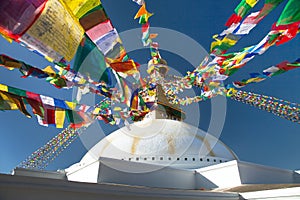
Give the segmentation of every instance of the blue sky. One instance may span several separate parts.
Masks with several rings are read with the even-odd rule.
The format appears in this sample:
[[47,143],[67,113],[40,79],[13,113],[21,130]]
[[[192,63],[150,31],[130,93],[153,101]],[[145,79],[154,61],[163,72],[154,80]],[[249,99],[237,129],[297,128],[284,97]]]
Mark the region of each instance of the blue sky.
[[[225,125],[220,139],[229,146],[238,156],[241,160],[271,166],[289,169],[300,169],[300,159],[297,154],[300,150],[300,137],[299,124],[291,122],[273,115],[269,113],[239,102],[228,100]],[[235,0],[228,2],[221,0],[208,1],[190,0],[186,1],[170,0],[146,0],[149,11],[155,14],[151,19],[151,26],[171,29],[185,34],[196,41],[208,51],[213,35],[220,32],[225,28],[224,24],[240,0]],[[60,130],[51,127],[47,128],[40,126],[35,118],[29,119],[24,116],[18,111],[0,112],[1,135],[0,146],[0,173],[7,173],[34,151],[56,135]],[[247,86],[244,90],[281,98],[293,102],[300,102],[300,70],[295,70],[263,82]],[[299,36],[292,41],[278,47],[272,47],[265,54],[258,56],[231,77],[228,81],[238,80],[248,77],[250,72],[259,72],[268,67],[286,60],[293,61],[299,57]],[[44,81],[33,78],[21,79],[18,71],[10,71],[0,68],[0,83],[67,100],[72,100],[72,90],[58,90]],[[120,32],[140,27],[133,17],[138,9],[137,5],[130,0],[124,1],[110,0],[101,0],[116,29]],[[43,68],[50,64],[40,57],[15,43],[10,44],[0,37],[0,53],[22,60],[39,68]],[[286,1],[268,16],[247,36],[242,39],[231,51],[236,51],[244,47],[258,43],[270,29],[271,25],[277,20]],[[82,144],[80,140],[76,140],[57,160],[50,164],[48,169],[52,170],[65,168],[80,160],[87,150]],[[162,51],[162,57],[167,60],[169,65],[181,72],[192,69],[191,65],[185,60],[169,52]],[[210,102],[200,103],[201,120],[198,127],[207,130],[210,118]],[[146,63],[149,58],[148,51],[142,51],[131,52],[130,56],[140,63]],[[106,135],[118,127],[102,126]],[[93,137],[91,141],[90,146],[101,138]],[[253,10],[259,10],[262,6],[262,0]],[[179,41],[169,40],[175,44]],[[89,137],[88,133],[85,137]]]

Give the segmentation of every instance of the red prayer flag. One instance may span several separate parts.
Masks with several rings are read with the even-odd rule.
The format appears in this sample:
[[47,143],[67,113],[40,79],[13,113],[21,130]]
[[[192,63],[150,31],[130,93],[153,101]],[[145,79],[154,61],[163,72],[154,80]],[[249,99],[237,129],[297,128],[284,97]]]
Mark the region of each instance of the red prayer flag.
[[232,14],[231,16],[225,24],[225,26],[229,27],[230,26],[235,23],[235,24],[240,22],[242,19],[242,17],[237,15],[238,14],[233,13],[235,14]]

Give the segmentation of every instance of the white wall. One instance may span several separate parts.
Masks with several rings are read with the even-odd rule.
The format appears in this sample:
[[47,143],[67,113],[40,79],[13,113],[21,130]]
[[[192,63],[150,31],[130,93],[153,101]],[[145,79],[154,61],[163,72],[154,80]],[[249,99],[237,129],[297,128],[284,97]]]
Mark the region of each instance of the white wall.
[[206,178],[194,170],[188,170],[180,169],[169,167],[164,167],[160,165],[156,165],[143,163],[130,162],[126,161],[113,159],[109,158],[102,158],[97,162],[91,164],[83,165],[76,164],[76,165],[70,167],[67,172],[67,176],[69,181],[85,182],[92,183],[112,183],[130,185],[141,186],[145,186],[159,188],[193,189],[210,189],[218,187]]
[[[195,189],[196,186],[195,171],[191,170],[187,170],[177,169],[169,167],[165,167],[142,163],[129,162],[120,160],[116,160],[105,158],[101,158],[101,162],[99,170],[98,183],[114,183],[130,185],[143,186],[162,188],[190,189]],[[138,171],[143,168],[143,171]],[[122,168],[119,167],[122,166]]]
[[224,188],[233,187],[241,184],[240,176],[238,167],[237,162],[238,161],[232,161],[224,163],[223,163],[212,166],[202,168],[195,170],[215,185],[215,188]]
[[277,168],[260,165],[249,163],[243,162],[239,162],[238,165],[242,184],[270,184],[291,183],[295,183],[294,176],[294,172],[290,170],[279,169]]
[[250,163],[238,161],[232,161],[224,163],[195,170],[218,187],[221,188],[227,188],[239,186],[242,184],[272,184],[295,183],[300,183],[300,179],[298,174],[290,170],[281,169]]
[[101,158],[100,160],[91,164],[79,166],[72,166],[67,173],[68,180],[73,181],[95,183],[112,183],[129,185],[155,187],[158,188],[194,189],[200,189],[229,188],[239,186],[243,184],[269,184],[292,183],[299,183],[300,181],[299,175],[293,171],[280,169],[249,163],[238,161],[232,161],[218,164],[194,170],[179,169],[171,167],[165,167],[158,165],[125,161],[108,158]]
[[94,183],[113,183],[130,185],[154,187],[159,188],[166,188],[189,189],[210,189],[218,187],[209,180],[194,170],[188,170],[180,169],[169,167],[165,167],[157,165],[142,163],[131,162],[107,158],[102,158],[97,162],[91,164],[83,165],[76,164],[68,169],[67,176],[69,181],[83,182]]
[[98,179],[98,175],[99,167],[100,162],[98,161],[95,162],[87,165],[82,166],[78,165],[76,166],[72,166],[71,170],[66,173],[68,174],[66,174],[69,181],[83,182],[92,183],[97,183]]

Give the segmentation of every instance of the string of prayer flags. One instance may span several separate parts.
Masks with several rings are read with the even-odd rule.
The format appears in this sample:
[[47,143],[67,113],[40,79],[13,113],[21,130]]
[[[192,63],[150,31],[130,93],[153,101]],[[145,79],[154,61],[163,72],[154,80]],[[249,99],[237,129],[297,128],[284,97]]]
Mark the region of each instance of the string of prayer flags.
[[[99,95],[103,95],[107,97],[111,97],[111,92],[104,83],[94,82],[90,80],[86,80],[89,78],[83,76],[79,73],[75,73],[65,68],[59,73],[57,73],[49,66],[44,69],[40,69],[27,64],[21,61],[12,58],[5,55],[0,54],[0,65],[11,70],[14,69],[18,69],[23,74],[22,78],[26,78],[30,76],[40,78],[40,79],[45,78],[46,80],[57,88],[70,88],[74,86],[87,88],[89,92]],[[63,69],[57,66],[56,65],[59,70]]]
[[287,42],[295,38],[298,33],[299,25],[300,25],[300,21],[296,22],[295,22],[288,25],[282,25],[276,26],[275,24],[272,28],[273,32],[274,30],[273,36],[278,40],[275,42],[277,46]]
[[286,61],[280,63],[274,66],[272,66],[264,70],[262,74],[258,73],[251,73],[249,79],[244,79],[241,81],[235,81],[233,82],[233,86],[237,88],[241,88],[251,83],[257,83],[265,80],[268,78],[279,75],[291,70],[296,69],[300,67],[300,59],[297,59],[295,62],[291,63],[290,63]]
[[222,87],[216,87],[213,89],[205,91],[202,91],[200,95],[198,95],[191,97],[178,98],[176,95],[170,95],[170,93],[166,95],[169,100],[170,98],[171,103],[175,104],[179,104],[183,106],[185,106],[189,105],[193,103],[197,103],[203,101],[207,101],[205,100],[211,99],[219,95],[224,96],[225,96],[227,91],[224,87],[220,86]]
[[85,28],[86,34],[102,53],[105,57],[105,61],[109,64],[116,61],[123,61],[124,58],[126,58],[126,53],[121,40],[116,30],[113,26],[110,20],[102,6],[103,5],[98,5],[91,10],[83,16],[80,20],[81,25]]
[[[241,55],[234,53],[224,55],[217,57],[212,61],[206,65],[197,68],[194,72],[188,73],[188,75],[182,79],[181,79],[184,84],[175,84],[173,88],[175,88],[174,92],[182,91],[181,90],[189,87],[183,86],[187,83],[188,85],[201,87],[201,94],[204,94],[204,99],[208,99],[215,94],[221,94],[225,92],[222,89],[220,90],[217,89],[223,86],[222,81],[226,80],[231,73],[235,72],[236,68],[231,69],[230,73],[223,68],[220,68],[219,65],[222,66],[238,64],[240,62],[246,57],[247,54]],[[192,99],[188,98],[189,99],[180,101],[185,105],[195,101],[204,100],[201,98],[196,98]],[[257,78],[253,80],[259,81],[257,80],[261,77],[256,77]],[[243,65],[236,65],[240,67]],[[244,61],[245,62],[248,60]]]
[[233,84],[234,87],[239,88],[245,87],[247,85],[251,83],[256,83],[264,81],[264,80],[269,77],[268,76],[257,73],[250,73],[250,77],[249,79],[245,79],[241,81],[234,81]]
[[142,38],[143,46],[147,46],[153,41],[151,40],[157,37],[157,34],[151,34],[150,31],[150,23],[148,22],[149,16],[150,18],[153,14],[148,12],[146,8],[146,6],[145,2],[139,2],[139,3],[135,1],[137,3],[142,6],[139,9],[134,18],[135,19],[139,18],[139,24],[143,25],[142,26]]
[[25,103],[27,103],[32,107],[33,113],[37,115],[39,123],[46,126],[50,125],[54,125],[58,128],[62,128],[66,116],[68,120],[72,126],[82,126],[89,121],[87,116],[90,111],[85,113],[85,114],[81,111],[79,109],[80,106],[72,102],[64,101],[50,97],[11,87],[6,85],[0,84],[1,99],[0,100],[0,108],[3,110],[14,110],[18,109],[27,116],[31,118],[31,116],[26,109]]
[[149,18],[153,15],[153,13],[149,13],[146,8],[146,4],[144,2],[136,14],[134,18],[135,19],[139,18],[139,24],[145,24],[147,23]]
[[31,116],[28,112],[26,108],[26,106],[21,97],[17,95],[9,93],[6,91],[0,91],[0,110],[19,110],[26,116],[30,118],[31,118]]
[[[127,75],[134,75],[139,74],[137,63],[134,63],[128,56],[117,31],[113,26],[102,5],[100,4],[81,17],[79,21],[86,31],[83,42],[79,47],[76,56],[74,70],[84,75],[97,82],[105,82],[107,87],[97,86],[101,94],[111,97],[112,95],[108,89],[116,86],[119,76],[116,74],[121,72]],[[84,88],[78,90],[79,91],[77,100],[79,100],[81,95]],[[123,91],[128,91],[126,87]]]
[[[114,116],[111,111],[109,107],[110,103],[105,102],[107,101],[102,101],[102,104],[98,104],[98,107],[91,107],[86,105],[82,105],[71,102],[65,101],[50,97],[38,94],[4,85],[0,84],[0,90],[1,94],[0,103],[0,108],[3,110],[16,110],[18,109],[22,112],[27,116],[30,117],[30,114],[27,112],[25,104],[29,104],[31,107],[34,114],[37,115],[38,121],[41,125],[46,126],[53,125],[57,128],[62,128],[64,124],[66,118],[70,124],[71,128],[79,128],[88,124],[91,123],[91,119],[95,117],[113,125],[116,123]],[[126,116],[135,118],[139,119],[146,114],[145,110],[127,113]],[[145,104],[141,98],[139,98],[140,104],[146,110]],[[127,97],[129,100],[129,93]]]
[[239,4],[235,9],[235,13],[231,15],[231,16],[228,20],[225,25],[227,26],[231,26],[234,23],[239,23],[243,18],[251,9],[252,8],[257,4],[259,0],[242,0]]
[[233,46],[244,36],[248,34],[254,28],[255,28],[258,23],[263,19],[275,8],[284,0],[265,0],[265,3],[262,9],[258,12],[254,12],[248,15],[245,19],[240,22],[231,24],[228,28],[221,33],[217,35],[213,36],[213,37],[215,41],[211,43],[211,52],[215,55],[219,55],[224,54],[227,50]]
[[[220,66],[222,70],[222,74],[229,76],[236,72],[238,69],[244,66],[257,55],[261,55],[267,51],[271,46],[276,45],[274,44],[279,45],[292,39],[296,36],[294,35],[290,35],[288,30],[290,30],[288,26],[286,30],[284,27],[276,27],[279,28],[271,31],[257,44],[249,47],[244,48],[242,51],[236,53],[232,53],[221,55],[223,56],[218,56],[215,58],[215,62]],[[282,29],[284,30],[278,30],[278,29]]]
[[297,60],[291,63],[286,61],[280,63],[275,66],[273,66],[263,71],[264,74],[270,77],[272,77],[286,72],[291,70],[296,69],[300,67],[300,59],[297,59]]
[[126,61],[127,55],[123,46],[120,38],[117,31],[113,26],[102,5],[100,4],[95,7],[78,20],[86,32],[86,35],[89,37],[102,53],[105,57],[105,61],[109,64],[112,62],[121,61]]
[[[83,134],[86,128],[90,126],[93,122],[92,120],[91,122],[79,128],[74,129],[74,127],[70,126],[69,126],[54,137],[48,141],[45,145],[41,147],[34,152],[23,161],[18,166],[22,168],[37,169],[43,169],[59,155],[71,144],[82,134]],[[109,100],[106,98],[95,105],[95,109],[97,108],[101,108],[102,110],[110,104]],[[82,105],[81,107],[86,107],[81,109],[82,111],[90,109],[86,106]]]
[[[109,63],[128,61],[128,57],[117,32],[113,27],[105,11],[102,6],[100,1],[91,0],[93,1],[79,0],[74,1],[64,0],[45,2],[43,9],[39,14],[35,21],[27,29],[20,39],[22,45],[46,58],[46,59],[59,65],[63,63],[65,59],[69,61],[77,51],[79,55],[79,64],[76,63],[75,72],[80,68],[84,68],[88,73],[81,73],[89,79],[80,79],[79,81],[84,81],[92,79],[97,80],[94,82],[104,82],[110,86],[114,85],[114,78],[110,68],[107,67]],[[100,66],[101,70],[96,66],[95,73],[90,71],[93,65],[88,69],[82,66],[82,63],[87,56],[82,56],[81,46],[78,46],[80,42],[85,45],[89,37],[93,39],[92,43],[103,53],[94,52],[97,58],[103,58],[103,61],[97,62]],[[70,81],[66,83],[65,80],[58,76],[55,77],[51,76],[46,77],[46,73],[43,74],[42,70],[32,68],[23,70],[26,74],[24,77],[37,74],[41,77],[45,77],[52,84],[58,87],[69,87],[75,85]],[[107,91],[102,90],[103,84],[97,89],[91,88],[91,91],[107,94]],[[76,83],[78,83],[78,77],[71,73]],[[81,40],[85,30],[88,36]],[[96,61],[92,57],[91,62]],[[85,52],[83,54],[91,56]],[[52,70],[48,68],[48,72]],[[42,25],[47,23],[47,26]],[[95,50],[95,48],[89,48],[91,49]]]
[[147,45],[151,44],[152,40],[153,39],[157,37],[158,35],[159,34],[151,33],[150,32],[150,23],[148,22],[144,23],[146,24],[142,24],[142,38],[143,46],[149,46]]
[[142,27],[142,38],[143,46],[148,46],[151,41],[150,38],[150,25],[148,21],[147,23],[143,24]]
[[47,167],[49,163],[55,159],[58,155],[62,153],[64,149],[65,149],[81,135],[86,128],[87,127],[83,127],[78,129],[74,129],[69,126],[61,132],[47,142],[46,144],[35,151],[28,157],[22,162],[17,166],[21,168],[34,169],[39,169],[41,170]]
[[268,111],[269,112],[282,118],[284,118],[293,122],[300,123],[300,105],[298,104],[287,101],[273,97],[257,94],[251,92],[247,92],[230,88],[227,93],[227,97],[240,102],[245,103],[252,106],[257,107],[262,110]]

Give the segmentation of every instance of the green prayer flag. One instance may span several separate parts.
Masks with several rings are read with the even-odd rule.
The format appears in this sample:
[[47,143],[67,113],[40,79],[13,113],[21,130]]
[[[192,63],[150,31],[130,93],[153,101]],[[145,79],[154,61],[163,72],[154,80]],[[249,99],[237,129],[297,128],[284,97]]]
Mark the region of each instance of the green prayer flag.
[[146,14],[142,15],[139,19],[139,24],[146,24],[147,23]]
[[83,122],[84,121],[80,115],[76,112],[72,110],[66,110],[66,114],[67,118],[70,123],[78,124]]
[[250,10],[252,7],[246,3],[246,0],[242,0],[238,6],[236,7],[234,11],[235,11],[235,13],[243,18]]
[[279,19],[276,24],[277,26],[282,25],[286,25],[291,24],[295,22],[300,21],[300,1],[298,0],[289,0],[279,18]]
[[106,82],[106,83],[110,81],[109,76],[106,71],[107,68],[104,56],[94,43],[90,39],[89,37],[85,35],[85,40],[83,45],[79,45],[76,55],[73,70],[80,73],[90,77],[93,80],[98,82],[102,81]]
[[26,91],[16,88],[15,88],[8,86],[8,92],[15,95],[23,97],[26,97]]
[[258,18],[263,17],[267,15],[274,9],[282,2],[285,0],[265,0],[265,4],[261,11],[260,10],[260,15],[259,13]]
[[285,0],[265,0],[265,4],[271,4],[275,5],[280,3]]

